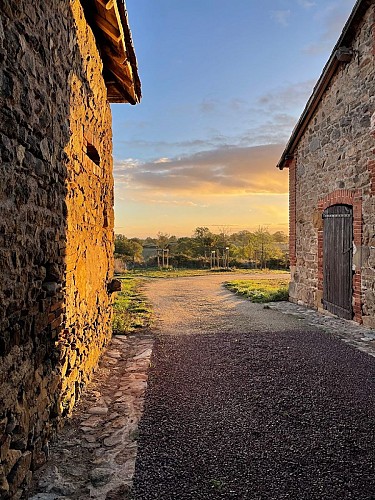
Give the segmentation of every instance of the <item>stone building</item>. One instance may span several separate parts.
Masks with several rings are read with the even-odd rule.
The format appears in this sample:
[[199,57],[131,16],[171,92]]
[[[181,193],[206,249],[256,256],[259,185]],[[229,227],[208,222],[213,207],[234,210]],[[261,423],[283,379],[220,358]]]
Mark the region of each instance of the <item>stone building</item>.
[[374,63],[375,47],[375,0],[358,0],[297,124],[278,164],[279,168],[289,167],[290,193],[290,255],[291,273],[290,300],[375,327],[375,113],[375,67]]
[[72,407],[97,364],[99,357],[111,334],[111,302],[110,285],[113,275],[113,194],[111,116],[109,102],[137,103],[141,97],[136,61],[123,0],[47,0],[39,3],[22,0],[2,0],[0,15],[0,357],[0,498],[18,498],[30,480],[32,471],[44,462],[48,453],[48,442]]

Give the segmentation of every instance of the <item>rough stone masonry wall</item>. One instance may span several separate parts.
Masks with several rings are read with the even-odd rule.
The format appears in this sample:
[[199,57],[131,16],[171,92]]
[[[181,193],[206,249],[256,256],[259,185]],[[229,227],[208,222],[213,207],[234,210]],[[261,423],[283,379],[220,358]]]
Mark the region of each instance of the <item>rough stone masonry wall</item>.
[[363,227],[355,227],[355,236],[359,241],[354,259],[356,267],[355,284],[362,298],[362,311],[357,311],[356,319],[360,320],[361,315],[367,325],[375,326],[375,254],[371,246],[375,244],[375,205],[373,195],[373,175],[370,167],[374,157],[374,138],[371,132],[371,117],[375,111],[374,92],[375,71],[374,60],[374,6],[368,10],[353,42],[354,56],[351,62],[342,64],[332,80],[299,143],[295,156],[295,197],[296,201],[294,214],[296,223],[295,242],[295,263],[292,267],[292,281],[290,289],[291,300],[315,307],[321,308],[321,294],[319,283],[319,254],[320,244],[318,236],[322,236],[322,209],[324,201],[329,199],[333,192],[340,196],[339,204],[343,199],[343,194],[347,193],[348,201],[356,199],[355,212],[362,202],[362,211],[355,221],[355,226],[359,225],[362,217]]
[[[102,66],[92,32],[87,26],[78,0],[49,0],[33,3],[26,0],[3,0],[1,4],[0,27],[0,338],[0,498],[19,498],[30,480],[32,471],[44,462],[48,453],[48,442],[69,411],[95,366],[99,355],[110,334],[110,299],[105,286],[112,273],[111,267],[113,212],[110,112],[101,75]],[[90,157],[97,161],[96,154],[100,156],[99,166]]]

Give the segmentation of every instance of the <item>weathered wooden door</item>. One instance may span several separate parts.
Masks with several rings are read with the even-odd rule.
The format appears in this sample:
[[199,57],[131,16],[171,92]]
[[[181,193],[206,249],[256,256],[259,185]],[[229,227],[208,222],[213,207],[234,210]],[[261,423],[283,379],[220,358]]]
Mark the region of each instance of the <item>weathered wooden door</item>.
[[353,315],[352,308],[352,284],[353,228],[353,212],[351,206],[343,205],[334,205],[326,209],[323,214],[324,225],[323,246],[323,304],[325,309],[340,317],[347,319],[352,319]]

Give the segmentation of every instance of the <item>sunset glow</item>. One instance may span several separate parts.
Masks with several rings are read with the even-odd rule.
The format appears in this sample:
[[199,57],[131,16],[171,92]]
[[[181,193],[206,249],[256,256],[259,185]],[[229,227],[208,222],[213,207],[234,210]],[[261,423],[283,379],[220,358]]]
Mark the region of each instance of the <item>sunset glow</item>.
[[143,88],[143,99],[140,105],[126,109],[117,105],[112,106],[114,139],[115,211],[115,232],[132,237],[154,236],[160,231],[178,236],[191,235],[197,226],[215,227],[225,225],[235,231],[266,226],[271,231],[288,231],[288,173],[277,171],[276,166],[288,138],[339,35],[354,2],[350,0],[337,1],[277,0],[258,2],[239,1],[229,5],[222,0],[193,1],[188,3],[144,0],[127,0]]

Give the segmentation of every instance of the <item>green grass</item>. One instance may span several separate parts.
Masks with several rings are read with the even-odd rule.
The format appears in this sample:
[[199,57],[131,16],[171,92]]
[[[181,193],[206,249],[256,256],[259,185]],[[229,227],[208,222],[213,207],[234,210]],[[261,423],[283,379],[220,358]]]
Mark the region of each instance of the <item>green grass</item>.
[[288,300],[288,288],[289,278],[281,279],[251,279],[237,280],[226,282],[224,286],[234,293],[241,295],[247,298],[252,302],[263,303],[267,302]]
[[173,278],[193,276],[198,276],[207,275],[211,271],[206,269],[178,269],[172,268],[164,269],[152,268],[147,269],[140,269],[129,271],[123,276],[131,276],[143,278]]
[[[200,276],[211,275],[218,272],[218,269],[183,269],[173,268],[161,270],[156,268],[150,268],[148,269],[140,269],[129,271],[119,277],[120,279],[129,277],[150,278],[173,278],[195,276]],[[227,272],[234,272],[246,275],[247,274],[284,274],[289,275],[289,271],[275,270],[244,269],[232,269],[231,271],[223,270]]]
[[113,325],[113,334],[125,334],[133,332],[140,328],[149,326],[151,319],[151,308],[142,292],[142,280],[131,277],[129,278],[122,278],[122,291],[117,293],[114,304]]

